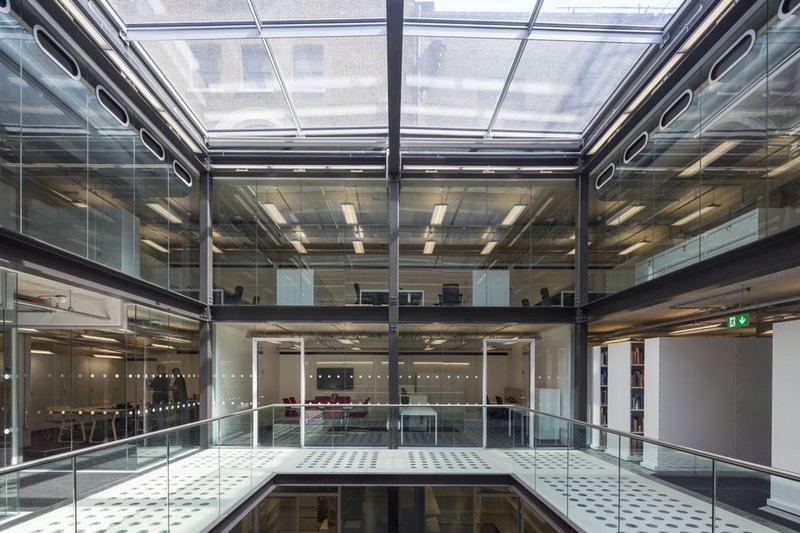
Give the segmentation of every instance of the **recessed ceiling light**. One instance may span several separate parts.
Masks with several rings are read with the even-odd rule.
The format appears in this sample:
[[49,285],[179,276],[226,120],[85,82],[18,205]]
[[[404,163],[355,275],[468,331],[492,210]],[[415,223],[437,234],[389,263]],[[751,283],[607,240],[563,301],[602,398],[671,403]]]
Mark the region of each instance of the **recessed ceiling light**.
[[442,225],[448,206],[446,203],[439,203],[434,205],[434,207],[430,221],[430,225]]
[[340,206],[344,216],[346,224],[351,225],[358,225],[358,220],[356,211],[354,203],[349,202],[345,202],[340,204]]
[[483,249],[481,250],[480,255],[487,255],[491,253],[496,246],[497,246],[498,242],[493,240],[494,241],[491,241],[487,242]]
[[146,204],[148,207],[169,221],[176,224],[181,224],[182,222],[181,218],[180,218],[170,211],[165,207],[160,204],[155,202],[147,203]]
[[513,205],[510,210],[500,224],[501,227],[505,227],[512,226],[527,207],[527,204],[522,203],[518,203]]
[[116,343],[120,342],[117,339],[87,334],[81,334],[81,337],[90,340],[94,340],[100,342]]
[[363,241],[359,240],[353,240],[352,243],[354,250],[356,254],[364,254],[365,250]]
[[295,249],[299,254],[307,254],[307,251],[305,247],[301,241],[297,240],[289,240],[290,243]]
[[436,243],[436,241],[432,240],[430,240],[425,242],[423,250],[423,254],[426,255],[430,255],[433,253]]
[[260,201],[259,203],[269,217],[275,224],[280,226],[287,224],[287,220],[281,212],[275,203],[270,201]]

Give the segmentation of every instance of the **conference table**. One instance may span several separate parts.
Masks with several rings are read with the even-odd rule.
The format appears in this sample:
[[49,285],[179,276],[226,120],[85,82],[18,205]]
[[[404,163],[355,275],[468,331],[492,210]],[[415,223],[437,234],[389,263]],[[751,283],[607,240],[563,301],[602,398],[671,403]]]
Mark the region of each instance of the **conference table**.
[[430,418],[433,417],[434,428],[435,445],[438,445],[438,413],[433,409],[429,407],[417,406],[412,405],[408,406],[404,406],[400,408],[400,444],[404,444],[404,418],[413,416],[426,417],[427,419],[427,429],[430,433]]
[[[112,405],[78,406],[65,406],[49,406],[47,409],[49,415],[60,416],[60,424],[59,429],[58,442],[70,442],[70,439],[64,440],[63,437],[64,433],[71,434],[71,430],[67,427],[76,424],[80,427],[82,441],[95,443],[104,441],[97,441],[93,439],[98,421],[106,419],[111,415],[111,424],[113,437],[114,441],[118,439],[115,422],[120,414],[125,412],[126,408],[118,408]],[[88,440],[86,433],[84,416],[90,417],[91,423],[91,427]]]

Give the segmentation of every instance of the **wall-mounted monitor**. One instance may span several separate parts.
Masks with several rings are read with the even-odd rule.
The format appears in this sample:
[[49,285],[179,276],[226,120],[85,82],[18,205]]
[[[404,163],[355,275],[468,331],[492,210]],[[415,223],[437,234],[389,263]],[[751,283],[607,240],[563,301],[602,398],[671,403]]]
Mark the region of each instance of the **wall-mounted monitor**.
[[353,389],[353,379],[354,373],[353,368],[317,368],[317,390],[349,390]]

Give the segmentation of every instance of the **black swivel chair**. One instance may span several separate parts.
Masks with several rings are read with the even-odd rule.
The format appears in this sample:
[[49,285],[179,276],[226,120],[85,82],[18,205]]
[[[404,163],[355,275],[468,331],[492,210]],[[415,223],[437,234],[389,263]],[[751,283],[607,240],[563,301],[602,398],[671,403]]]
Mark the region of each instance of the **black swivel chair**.
[[523,300],[522,298],[521,305],[524,307],[530,307],[530,302],[528,298],[524,298]]
[[260,303],[261,297],[257,295],[253,297],[252,302],[253,305],[259,305]]
[[463,295],[459,291],[459,284],[443,284],[442,289],[442,294],[439,295],[439,306],[454,306],[462,304]]

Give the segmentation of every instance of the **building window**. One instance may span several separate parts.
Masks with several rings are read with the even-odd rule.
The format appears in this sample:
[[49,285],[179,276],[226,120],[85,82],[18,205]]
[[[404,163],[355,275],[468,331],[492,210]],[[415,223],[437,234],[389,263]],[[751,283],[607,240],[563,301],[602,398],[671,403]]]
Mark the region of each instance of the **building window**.
[[293,46],[293,79],[296,90],[310,90],[315,91],[324,89],[323,80],[323,49],[322,45],[315,45],[306,44]]
[[221,77],[221,46],[216,44],[202,43],[191,44],[192,51],[197,61],[198,67],[193,73],[193,84],[195,88],[211,88],[219,85]]
[[261,90],[270,88],[272,76],[272,72],[265,49],[262,44],[249,44],[241,46],[242,70],[242,74],[243,86],[248,89],[252,89]]

